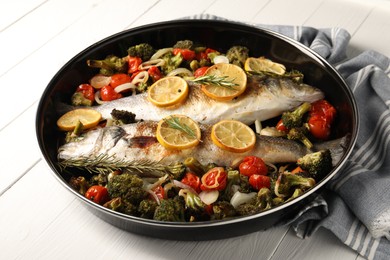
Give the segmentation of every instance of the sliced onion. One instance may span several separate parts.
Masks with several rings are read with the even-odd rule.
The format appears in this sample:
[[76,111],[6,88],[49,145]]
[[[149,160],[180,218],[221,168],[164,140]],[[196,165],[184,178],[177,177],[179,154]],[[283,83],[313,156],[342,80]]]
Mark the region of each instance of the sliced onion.
[[199,196],[202,201],[207,205],[210,205],[216,201],[218,201],[217,200],[219,196],[219,191],[217,190],[211,190],[209,191],[203,191],[199,193]]
[[286,195],[279,193],[279,188],[282,176],[283,173],[280,173],[276,182],[275,181],[274,192],[277,197],[286,197]]
[[265,162],[265,163],[268,167],[273,169],[273,171],[267,173],[270,174],[274,174],[278,172],[278,168],[276,167],[277,166],[271,163]]
[[179,75],[188,76],[192,77],[193,75],[193,73],[189,70],[185,68],[179,68],[175,69],[168,73],[167,76],[174,76]]
[[280,137],[287,135],[281,131],[277,130],[276,127],[266,127],[262,129],[261,130],[259,133],[261,135],[267,136]]
[[257,194],[256,192],[246,193],[242,193],[238,191],[232,196],[232,197],[230,201],[234,208],[236,208],[240,205],[250,201],[251,199],[255,198]]
[[219,56],[215,56],[213,60],[214,65],[215,64],[222,63],[228,64],[229,63],[229,59],[226,56],[222,55],[217,55]]
[[111,82],[111,77],[102,75],[96,75],[90,79],[90,85],[96,89],[99,89],[110,84]]
[[101,90],[95,92],[95,101],[99,104],[103,104],[109,101],[105,101],[101,100],[100,91]]
[[182,189],[186,189],[190,191],[191,193],[198,194],[192,187],[181,182],[177,180],[173,180],[173,184],[177,187]]
[[146,70],[152,67],[156,67],[163,66],[165,63],[166,62],[162,59],[154,59],[152,60],[146,61],[142,63],[141,62],[141,66],[140,64],[138,68],[140,70]]
[[141,72],[137,74],[134,78],[131,83],[135,84],[135,85],[139,83],[146,83],[149,77],[149,75],[147,71],[141,71]]
[[159,206],[160,204],[160,200],[158,196],[157,197],[156,193],[151,190],[147,190],[147,191],[153,198],[157,203]]
[[130,83],[125,83],[118,86],[114,89],[115,91],[115,92],[119,93],[129,90],[134,90],[136,89],[136,85],[132,83],[128,82]]
[[155,53],[154,53],[150,59],[150,60],[154,60],[159,58],[163,56],[165,54],[169,52],[172,52],[173,50],[173,48],[162,48],[164,49],[160,49]]

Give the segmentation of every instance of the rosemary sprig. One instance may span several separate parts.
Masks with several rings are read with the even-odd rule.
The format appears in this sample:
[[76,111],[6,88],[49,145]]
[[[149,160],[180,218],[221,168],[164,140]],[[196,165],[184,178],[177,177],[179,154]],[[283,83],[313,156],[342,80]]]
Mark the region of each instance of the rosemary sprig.
[[151,176],[160,177],[169,174],[175,176],[186,169],[183,164],[179,164],[165,165],[158,161],[146,160],[148,159],[142,160],[126,161],[122,159],[117,159],[114,155],[101,154],[95,157],[82,157],[75,159],[67,159],[59,162],[58,164],[61,169],[64,170],[67,168],[75,168],[88,171],[90,173],[100,173],[107,174],[113,171],[119,170],[124,171],[132,172],[144,176]]
[[234,79],[230,80],[226,79],[229,77],[227,76],[218,76],[220,77],[213,75],[205,75],[207,76],[202,76],[191,80],[192,82],[201,84],[210,85],[214,85],[227,88],[232,90],[236,90],[234,87],[239,85],[236,83],[234,83]]
[[195,133],[194,132],[188,125],[181,122],[180,122],[178,118],[174,116],[170,116],[169,118],[165,118],[164,121],[168,124],[170,128],[176,129],[186,134],[190,137],[195,139],[197,138]]

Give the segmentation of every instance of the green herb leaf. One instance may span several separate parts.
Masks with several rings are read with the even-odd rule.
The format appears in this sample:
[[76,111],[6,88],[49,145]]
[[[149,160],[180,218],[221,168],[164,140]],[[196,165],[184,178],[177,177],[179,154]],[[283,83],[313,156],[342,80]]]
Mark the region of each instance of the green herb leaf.
[[234,87],[239,85],[236,83],[234,83],[234,79],[230,80],[226,79],[229,77],[227,76],[223,76],[219,77],[214,75],[205,75],[207,76],[202,76],[194,79],[192,80],[191,81],[196,83],[208,85],[214,85],[227,88],[232,90],[236,90]]
[[165,118],[164,120],[171,128],[176,129],[186,134],[190,137],[196,139],[196,135],[192,129],[187,125],[181,122],[180,122],[178,118],[173,116],[168,117],[170,118]]
[[69,159],[61,161],[58,164],[61,169],[64,170],[67,168],[75,168],[88,171],[90,173],[100,173],[107,174],[114,171],[118,170],[130,172],[144,176],[151,176],[160,177],[166,174],[176,175],[179,172],[183,171],[186,167],[182,164],[165,165],[157,161],[147,160],[130,161],[130,162],[118,159],[113,155],[102,154],[95,157],[81,157],[77,159]]

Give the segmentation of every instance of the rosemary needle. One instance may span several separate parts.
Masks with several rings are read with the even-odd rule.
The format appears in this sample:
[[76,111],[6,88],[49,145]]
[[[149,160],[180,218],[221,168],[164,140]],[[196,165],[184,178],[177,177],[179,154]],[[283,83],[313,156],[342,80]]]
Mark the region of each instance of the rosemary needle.
[[174,116],[170,116],[169,118],[165,118],[164,120],[171,128],[176,129],[186,134],[190,137],[196,139],[196,136],[194,132],[188,125],[181,122],[180,122],[178,118]]
[[239,85],[233,81],[236,79],[228,80],[228,76],[220,76],[220,77],[213,75],[205,75],[207,76],[202,76],[191,80],[192,82],[201,84],[210,85],[214,85],[227,88],[232,90],[236,90],[234,87]]

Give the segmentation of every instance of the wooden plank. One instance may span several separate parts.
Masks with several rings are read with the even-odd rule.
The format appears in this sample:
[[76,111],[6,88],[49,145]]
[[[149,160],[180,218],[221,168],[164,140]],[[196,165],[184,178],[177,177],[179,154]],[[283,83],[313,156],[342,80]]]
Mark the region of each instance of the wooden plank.
[[127,27],[130,28],[135,27],[147,24],[152,23],[171,20],[178,19],[196,14],[203,13],[210,4],[210,0],[199,0],[195,2],[190,0],[161,0],[154,5],[151,9],[144,13],[133,23],[132,23]]
[[352,34],[356,31],[363,22],[370,12],[371,6],[367,4],[353,4],[349,1],[325,0],[305,22],[304,25],[319,28],[341,27],[345,29]]
[[305,239],[298,238],[291,229],[283,240],[278,247],[278,249],[273,256],[272,259],[298,259],[302,260],[323,259],[332,259],[355,260],[357,254],[353,250],[348,247],[343,245],[330,231],[324,229],[320,229],[309,238]]
[[[15,99],[5,99],[0,104],[0,111],[8,111],[0,116],[0,130],[4,127],[20,114],[28,107],[39,99],[43,90],[54,75],[68,60],[88,46],[103,38],[122,30],[137,17],[130,17],[127,8],[118,8],[114,16],[106,16],[107,12],[112,6],[112,1],[107,0],[93,7],[74,23],[70,21],[66,29],[60,32],[53,32],[54,34],[49,41],[45,43],[44,48],[40,48],[32,53],[24,54],[28,57],[0,77],[0,84],[3,86],[15,86],[15,79],[19,79],[17,83],[23,90],[23,95],[18,95],[18,105],[15,105]],[[124,6],[136,4],[139,11],[146,10],[157,0],[142,1],[142,3],[134,1],[119,0],[115,2],[120,6]],[[103,17],[97,20],[96,17]]]
[[[55,179],[49,173],[45,164],[42,161],[22,178],[9,190],[0,197],[0,227],[0,243],[2,244],[1,259],[15,259],[19,255],[26,253],[22,259],[31,258],[24,249],[30,245],[51,223],[74,199],[69,192],[65,191]],[[62,243],[56,245],[52,243],[52,246],[58,246]]]
[[302,25],[310,16],[321,4],[323,0],[310,0],[292,1],[276,0],[272,0],[263,8],[261,10],[252,21],[254,23],[264,24],[283,25]]
[[205,11],[205,13],[211,14],[222,17],[227,19],[232,20],[243,22],[250,22],[264,6],[266,6],[269,0],[250,0],[239,3],[236,1],[231,1],[219,0],[211,4]]
[[390,57],[390,50],[389,46],[390,40],[390,36],[388,32],[388,28],[390,27],[390,21],[389,17],[390,9],[390,1],[381,1],[380,5],[372,9],[371,11],[364,21],[359,27],[353,34],[351,41],[351,45],[355,48],[356,52],[359,52],[367,50],[374,50],[381,53],[386,56]]
[[[0,147],[2,147],[1,158],[1,162],[2,174],[0,174],[0,196],[37,162],[40,157],[40,152],[36,141],[35,130],[35,119],[36,103],[22,114],[11,124],[0,132]],[[19,137],[18,135],[14,133],[19,133]]]
[[1,1],[0,4],[0,32],[1,32],[10,26],[14,23],[28,14],[38,7],[46,2],[48,0],[14,0],[12,1]]
[[[0,57],[8,62],[0,62],[0,76],[8,70],[20,62],[43,45],[53,37],[72,23],[84,15],[85,12],[90,9],[92,5],[97,4],[100,0],[89,0],[83,1],[71,0],[67,1],[57,0],[52,0],[41,6],[21,19],[6,30],[0,34],[0,41],[2,44],[2,48],[0,48]],[[68,15],[59,15],[64,13]]]

